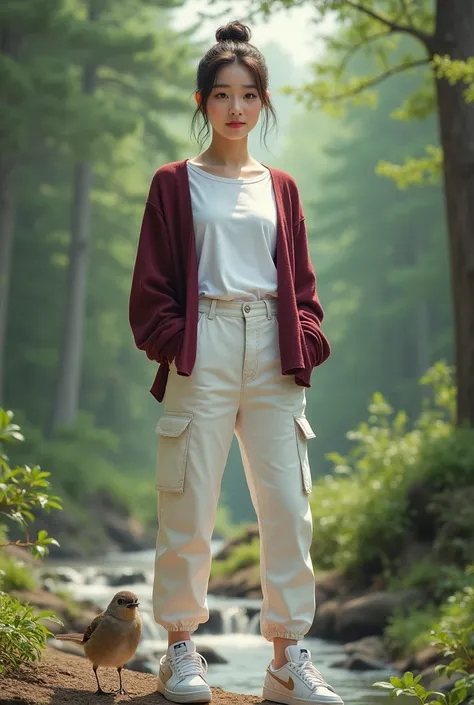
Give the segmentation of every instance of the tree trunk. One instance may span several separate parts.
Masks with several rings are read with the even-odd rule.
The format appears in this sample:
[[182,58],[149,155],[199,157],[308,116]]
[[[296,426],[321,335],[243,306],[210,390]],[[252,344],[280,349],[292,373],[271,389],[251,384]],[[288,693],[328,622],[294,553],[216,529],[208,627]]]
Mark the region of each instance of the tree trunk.
[[[89,197],[92,180],[92,166],[89,161],[76,163],[74,170],[74,183],[70,248],[65,317],[59,363],[59,372],[49,433],[52,434],[60,426],[66,427],[73,424],[79,407],[79,398],[81,375],[87,289],[87,273],[88,245],[90,222],[90,201]],[[96,89],[97,77],[97,65],[86,65],[83,74],[83,92],[87,95],[93,95]],[[89,21],[97,21],[97,11],[93,6],[95,0],[91,0],[89,7]]]
[[7,332],[8,308],[10,285],[10,277],[14,228],[13,177],[13,159],[1,158],[0,163],[0,405],[4,405],[5,385],[5,356]]
[[[14,231],[14,189],[13,185],[15,161],[15,155],[3,153],[0,159],[0,405],[4,405],[5,385],[5,358],[10,280]],[[11,59],[18,60],[20,52],[21,39],[19,33],[6,23],[0,29],[0,51],[2,55],[7,56]],[[2,143],[2,151],[5,149]]]
[[[469,423],[474,426],[474,103],[467,104],[464,96],[465,84],[459,83],[452,86],[444,79],[437,79],[437,88],[441,143],[444,150],[444,180],[449,238],[455,329],[455,356],[458,392],[457,418],[458,424]],[[474,4],[465,0],[438,0],[434,52],[443,55],[447,54],[454,59],[467,60],[474,52]]]

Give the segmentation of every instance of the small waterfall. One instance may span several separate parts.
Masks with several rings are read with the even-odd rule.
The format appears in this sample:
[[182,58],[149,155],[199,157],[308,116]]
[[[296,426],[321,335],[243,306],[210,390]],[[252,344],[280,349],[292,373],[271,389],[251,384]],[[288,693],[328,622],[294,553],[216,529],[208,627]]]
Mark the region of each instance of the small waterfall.
[[[42,581],[45,588],[53,592],[59,587],[68,591],[74,599],[87,599],[96,603],[101,609],[105,608],[118,589],[129,589],[136,593],[140,602],[140,611],[144,624],[144,637],[145,641],[162,640],[167,638],[167,632],[154,621],[151,600],[152,596],[153,574],[150,565],[153,556],[152,552],[143,552],[144,556],[132,556],[133,561],[122,554],[110,555],[103,561],[85,564],[81,562],[55,564],[49,561],[42,572]],[[253,599],[227,597],[209,594],[207,598],[209,611],[209,620],[198,627],[197,634],[219,635],[234,634],[259,634],[259,625],[261,600]]]

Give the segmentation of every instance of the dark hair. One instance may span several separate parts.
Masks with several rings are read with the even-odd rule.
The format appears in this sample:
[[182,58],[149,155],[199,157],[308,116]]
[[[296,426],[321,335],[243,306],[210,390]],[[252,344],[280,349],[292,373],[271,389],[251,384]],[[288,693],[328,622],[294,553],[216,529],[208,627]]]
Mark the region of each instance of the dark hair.
[[[261,52],[249,42],[251,35],[250,29],[238,21],[232,21],[225,26],[217,28],[216,35],[217,43],[208,50],[199,63],[197,72],[196,85],[196,91],[201,95],[201,103],[196,109],[192,119],[192,132],[201,146],[209,135],[209,122],[206,106],[214,85],[217,72],[224,66],[235,63],[239,63],[247,68],[254,77],[258,93],[264,108],[264,118],[261,130],[265,144],[270,125],[270,118],[272,118],[272,128],[276,126],[277,121],[275,109],[271,101],[266,95],[268,87],[268,71],[265,60]],[[200,115],[204,121],[198,133],[196,133],[196,124]]]

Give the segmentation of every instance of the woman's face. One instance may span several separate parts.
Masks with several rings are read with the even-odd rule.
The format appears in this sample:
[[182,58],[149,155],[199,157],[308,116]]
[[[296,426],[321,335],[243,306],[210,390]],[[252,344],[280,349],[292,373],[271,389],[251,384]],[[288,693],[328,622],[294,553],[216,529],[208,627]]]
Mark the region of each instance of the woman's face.
[[210,124],[215,132],[228,139],[241,139],[247,136],[255,126],[258,121],[262,105],[253,76],[246,67],[238,63],[233,63],[222,68],[217,72],[214,85],[207,102],[207,112]]

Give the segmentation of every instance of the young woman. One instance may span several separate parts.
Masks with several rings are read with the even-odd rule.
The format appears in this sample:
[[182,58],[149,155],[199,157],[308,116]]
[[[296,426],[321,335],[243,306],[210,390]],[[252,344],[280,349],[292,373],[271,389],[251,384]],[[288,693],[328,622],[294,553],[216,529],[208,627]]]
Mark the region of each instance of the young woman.
[[180,703],[210,702],[211,692],[206,679],[207,665],[190,636],[209,616],[206,596],[211,562],[210,547],[222,477],[233,435],[237,434],[247,480],[260,527],[262,592],[261,634],[274,645],[274,657],[265,674],[263,697],[280,704],[339,704],[343,703],[312,663],[309,651],[297,644],[312,625],[315,607],[315,585],[310,553],[312,525],[308,496],[312,486],[306,442],[315,436],[305,415],[305,387],[309,387],[312,369],[325,361],[331,349],[320,327],[323,316],[309,254],[303,212],[295,182],[287,173],[264,166],[248,154],[248,137],[263,112],[265,128],[274,112],[268,91],[268,75],[264,57],[250,42],[250,30],[237,21],[217,30],[216,43],[201,60],[197,71],[196,114],[204,119],[203,131],[213,128],[210,146],[195,158],[162,166],[153,177],[142,224],[130,298],[130,321],[137,346],[160,365],[151,392],[165,407],[156,429],[159,439],[157,474],[159,532],[157,540],[153,601],[155,620],[169,632],[169,648],[160,665],[158,688],[168,700]]

